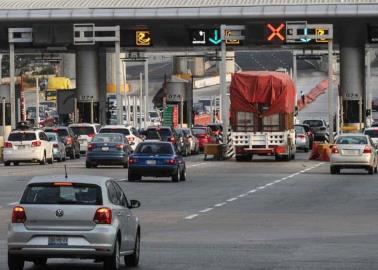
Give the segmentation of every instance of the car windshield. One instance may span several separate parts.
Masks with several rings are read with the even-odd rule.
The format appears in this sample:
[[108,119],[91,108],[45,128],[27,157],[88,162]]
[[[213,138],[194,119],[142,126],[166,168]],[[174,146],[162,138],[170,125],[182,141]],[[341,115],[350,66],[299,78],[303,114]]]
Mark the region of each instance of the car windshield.
[[192,128],[192,131],[194,135],[206,134],[206,129],[204,128]]
[[217,125],[209,125],[209,126],[213,132],[214,131],[222,130],[222,127]]
[[[159,134],[159,135],[163,137],[167,137],[172,136],[172,133],[170,129],[166,128],[159,128],[155,129],[152,129],[153,130],[156,130]],[[151,129],[149,129],[150,131]]]
[[36,140],[36,135],[33,131],[33,133],[29,132],[19,132],[15,133],[11,133],[8,138],[8,141],[31,141]]
[[47,136],[50,141],[56,141],[57,139],[57,135],[53,133],[46,133]]
[[130,133],[128,129],[124,128],[104,128],[100,129],[99,133],[120,133],[124,135],[125,136],[130,135]]
[[109,134],[98,134],[93,138],[92,142],[97,143],[122,143],[124,142],[122,134],[111,133]]
[[97,185],[92,184],[88,184],[70,183],[65,182],[63,183],[42,183],[30,184],[26,189],[23,195],[21,200],[21,204],[59,204],[92,205],[102,205],[102,199],[101,188]]
[[364,145],[368,143],[367,140],[367,138],[363,136],[345,136],[337,138],[336,143],[337,144],[357,144]]
[[364,134],[365,133],[367,135],[368,135],[372,138],[378,138],[378,128],[377,130],[373,129],[375,130],[365,130]]
[[171,155],[173,154],[173,150],[171,145],[167,143],[161,144],[163,143],[158,143],[154,144],[150,143],[142,143],[141,145],[140,143],[135,151],[136,154],[141,155]]
[[304,134],[305,132],[304,128],[301,126],[295,126],[295,130],[296,134]]
[[319,127],[323,126],[323,121],[321,120],[306,120],[302,123],[309,125],[311,127]]
[[45,129],[45,132],[53,132],[58,134],[60,138],[61,137],[65,137],[69,135],[67,129],[63,128],[61,129],[56,128],[52,129]]
[[85,135],[94,134],[95,132],[94,127],[90,126],[78,126],[76,127],[71,127],[72,130],[74,134],[79,136],[81,135]]
[[187,136],[191,135],[190,132],[190,130],[184,129],[182,131],[185,136]]
[[156,112],[149,112],[149,116],[152,118],[156,118],[159,117],[158,113]]

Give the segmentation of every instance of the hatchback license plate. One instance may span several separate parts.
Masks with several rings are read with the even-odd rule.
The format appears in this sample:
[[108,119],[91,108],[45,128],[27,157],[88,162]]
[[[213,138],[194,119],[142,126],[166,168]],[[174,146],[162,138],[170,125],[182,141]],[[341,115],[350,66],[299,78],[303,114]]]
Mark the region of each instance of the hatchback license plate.
[[102,151],[109,151],[109,147],[102,147]]
[[20,145],[19,144],[18,149],[25,149],[27,147],[24,145]]
[[146,163],[148,165],[156,165],[156,160],[147,160]]
[[68,237],[64,236],[49,236],[48,239],[48,245],[51,246],[63,247],[68,245]]
[[359,155],[360,153],[360,151],[358,150],[345,150],[342,152],[346,155]]

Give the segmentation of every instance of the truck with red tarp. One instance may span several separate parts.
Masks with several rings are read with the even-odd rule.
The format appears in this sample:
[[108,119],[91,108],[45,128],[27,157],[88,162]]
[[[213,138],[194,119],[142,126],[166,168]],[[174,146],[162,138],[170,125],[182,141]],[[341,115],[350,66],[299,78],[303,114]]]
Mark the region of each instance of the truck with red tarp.
[[254,154],[261,155],[274,156],[276,160],[287,160],[294,159],[296,151],[295,142],[294,116],[296,92],[294,83],[289,75],[280,72],[262,71],[248,71],[233,74],[230,88],[230,96],[231,104],[230,111],[231,137],[237,161],[245,161],[252,160]]

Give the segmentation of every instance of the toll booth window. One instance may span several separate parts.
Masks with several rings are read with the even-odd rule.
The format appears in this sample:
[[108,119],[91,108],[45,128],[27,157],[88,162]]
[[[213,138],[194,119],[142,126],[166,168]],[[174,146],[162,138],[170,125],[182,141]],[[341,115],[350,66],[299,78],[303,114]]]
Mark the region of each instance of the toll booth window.
[[347,100],[345,101],[344,102],[344,112],[345,110],[344,116],[348,116],[346,117],[344,117],[344,123],[358,123],[359,121],[359,101],[357,100]]

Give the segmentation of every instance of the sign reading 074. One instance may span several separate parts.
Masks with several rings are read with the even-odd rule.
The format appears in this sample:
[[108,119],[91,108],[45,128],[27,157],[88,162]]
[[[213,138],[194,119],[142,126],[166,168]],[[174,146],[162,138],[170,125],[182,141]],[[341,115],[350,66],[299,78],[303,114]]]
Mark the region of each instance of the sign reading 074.
[[135,36],[135,42],[136,46],[152,46],[152,42],[151,33],[149,30],[137,30]]

